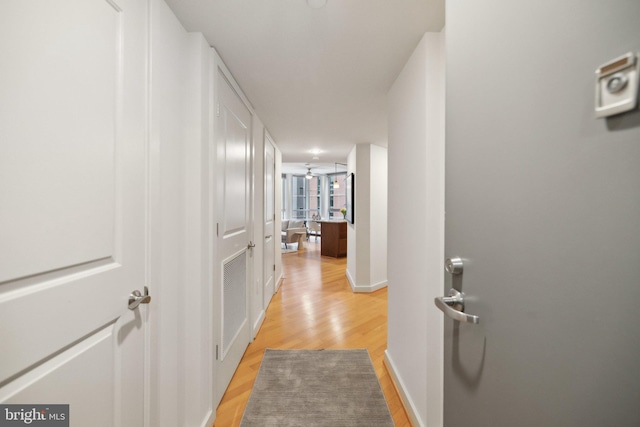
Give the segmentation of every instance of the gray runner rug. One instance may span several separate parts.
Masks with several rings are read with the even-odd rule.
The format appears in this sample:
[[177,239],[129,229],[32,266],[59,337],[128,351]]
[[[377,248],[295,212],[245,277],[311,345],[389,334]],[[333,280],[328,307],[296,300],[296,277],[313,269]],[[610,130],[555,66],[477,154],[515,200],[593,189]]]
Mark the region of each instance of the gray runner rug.
[[277,350],[267,349],[262,362],[241,423],[241,427],[353,427],[389,427],[394,425],[385,399],[369,355],[367,349],[349,350]]

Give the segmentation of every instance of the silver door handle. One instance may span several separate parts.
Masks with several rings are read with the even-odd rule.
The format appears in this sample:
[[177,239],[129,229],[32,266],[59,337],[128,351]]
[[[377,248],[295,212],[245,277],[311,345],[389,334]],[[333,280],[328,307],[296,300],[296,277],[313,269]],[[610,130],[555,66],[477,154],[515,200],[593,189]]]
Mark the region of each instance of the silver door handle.
[[272,238],[272,235],[269,235],[265,236],[265,239],[269,239]]
[[247,246],[247,249],[251,249],[255,248],[256,245],[255,245],[251,240]]
[[144,288],[144,295],[139,290],[135,290],[130,294],[128,307],[131,311],[135,309],[141,304],[147,304],[151,301],[151,297],[149,294],[147,285]]
[[458,291],[452,288],[449,292],[449,296],[443,297],[438,297],[434,298],[435,305],[448,316],[455,320],[462,322],[475,324],[479,324],[479,316],[464,313],[464,293]]

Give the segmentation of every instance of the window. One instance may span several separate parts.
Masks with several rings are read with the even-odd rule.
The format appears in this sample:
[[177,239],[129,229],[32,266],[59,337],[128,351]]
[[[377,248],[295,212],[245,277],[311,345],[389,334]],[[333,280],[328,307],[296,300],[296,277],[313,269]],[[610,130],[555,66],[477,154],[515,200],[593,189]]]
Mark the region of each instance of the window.
[[320,210],[320,197],[321,193],[320,186],[320,179],[315,176],[310,179],[306,179],[304,175],[299,176],[295,175],[292,178],[292,210],[291,219],[306,219],[319,214]]
[[321,181],[319,177],[315,176],[308,180],[307,179],[308,187],[308,197],[307,218],[312,218],[312,217],[320,214],[321,200],[320,202],[321,189],[320,185]]
[[292,203],[292,214],[291,219],[304,218],[304,212],[306,204],[306,181],[304,176],[292,176],[292,195],[291,199]]
[[287,195],[286,186],[286,174],[282,174],[281,177],[281,219],[286,219],[286,209],[285,200]]
[[[340,209],[345,206],[346,202],[345,190],[346,186],[346,173],[341,173],[339,174],[335,174],[329,175],[330,182],[329,185],[330,192],[329,203],[329,213],[330,219],[344,219]],[[339,188],[334,188],[334,182],[338,181]]]

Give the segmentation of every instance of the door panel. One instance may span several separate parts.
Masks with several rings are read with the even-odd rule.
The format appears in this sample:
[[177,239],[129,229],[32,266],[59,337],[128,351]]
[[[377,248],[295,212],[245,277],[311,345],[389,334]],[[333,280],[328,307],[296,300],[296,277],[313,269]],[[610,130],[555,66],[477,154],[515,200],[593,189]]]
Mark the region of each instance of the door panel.
[[247,123],[235,115],[235,111],[225,105],[222,113],[225,117],[225,128],[226,138],[224,142],[225,177],[224,182],[224,230],[223,239],[238,233],[247,233],[248,220],[248,185],[247,181],[248,169],[247,161],[248,155]]
[[[14,250],[2,254],[0,276],[2,282],[106,258],[114,252],[114,166],[117,63],[121,46],[117,45],[120,34],[120,13],[105,1],[93,2],[67,1],[55,7],[44,1],[35,9],[25,7],[21,1],[3,2],[2,27],[0,31],[3,56],[2,72],[3,134],[3,180],[7,185],[11,182],[20,184],[20,191],[4,191],[2,236],[12,242]],[[30,227],[14,227],[10,224],[26,224]],[[52,20],[53,14],[61,19]],[[9,209],[18,205],[22,209]]]
[[[3,403],[19,403],[48,402],[54,399],[60,399],[60,386],[71,379],[75,378],[75,387],[69,387],[66,391],[63,399],[55,402],[64,403],[73,402],[72,423],[78,420],[90,420],[95,412],[103,416],[90,424],[108,426],[118,425],[114,422],[115,392],[113,378],[117,375],[115,366],[112,360],[114,335],[114,325],[109,325],[61,354],[48,360],[12,382],[2,390]],[[92,393],[91,404],[78,404],[86,400],[85,394],[89,389]],[[111,385],[106,387],[96,387],[95,384]],[[98,366],[103,369],[94,369]]]
[[0,338],[3,348],[0,365],[0,402],[32,404],[41,402],[71,404],[73,425],[140,425],[143,421],[143,397],[145,308],[128,310],[128,293],[145,286],[145,91],[146,7],[143,2],[66,0],[59,3],[6,1],[0,7],[0,49],[3,53],[0,70],[0,200]]
[[275,271],[275,251],[276,237],[279,242],[279,235],[276,236],[274,227],[275,219],[275,149],[273,143],[268,135],[265,135],[265,196],[264,201],[265,205],[264,246],[264,307],[266,308],[270,301],[275,291],[275,280],[274,275]]
[[250,278],[249,269],[251,255],[247,247],[251,239],[250,208],[250,196],[251,114],[227,78],[225,71],[218,67],[216,72],[219,110],[216,129],[217,140],[218,190],[219,223],[218,238],[218,258],[220,262],[220,287],[217,293],[219,297],[220,316],[219,321],[220,328],[216,382],[216,404],[220,400],[234,373],[250,340],[250,323],[248,319],[248,287]]
[[451,286],[466,293],[465,312],[481,317],[478,325],[459,323],[445,317],[444,417],[446,426],[573,426],[640,425],[640,375],[636,369],[640,343],[634,317],[636,302],[640,300],[640,238],[640,193],[637,186],[640,181],[640,121],[638,112],[606,120],[594,118],[594,69],[627,51],[640,51],[639,2],[619,1],[508,3],[461,1],[447,4],[446,257],[462,256],[465,270],[458,276],[447,275],[445,294]]

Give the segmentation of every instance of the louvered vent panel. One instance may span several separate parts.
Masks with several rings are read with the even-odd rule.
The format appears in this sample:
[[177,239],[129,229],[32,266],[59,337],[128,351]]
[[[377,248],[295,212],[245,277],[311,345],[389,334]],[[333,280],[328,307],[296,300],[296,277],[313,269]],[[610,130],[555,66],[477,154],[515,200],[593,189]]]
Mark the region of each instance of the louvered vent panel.
[[246,317],[246,251],[224,264],[223,281],[223,321],[222,354],[223,358],[240,330]]

